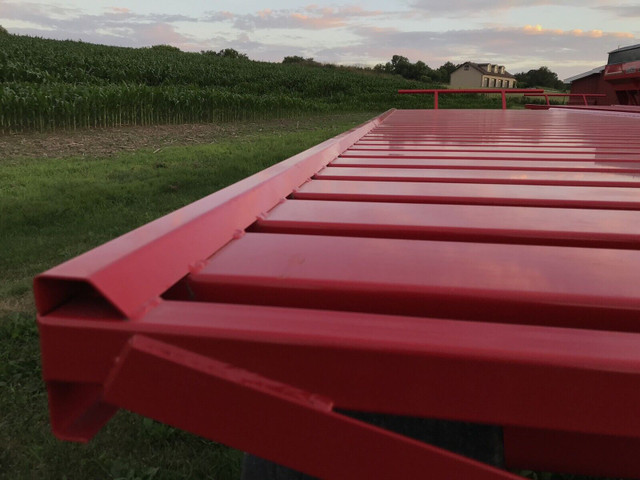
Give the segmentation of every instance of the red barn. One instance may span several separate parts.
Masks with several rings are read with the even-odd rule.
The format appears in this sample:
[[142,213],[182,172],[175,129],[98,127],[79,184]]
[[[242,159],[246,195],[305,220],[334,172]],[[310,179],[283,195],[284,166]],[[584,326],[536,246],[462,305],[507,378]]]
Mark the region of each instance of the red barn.
[[[615,91],[612,85],[605,81],[604,76],[605,66],[604,65],[594,69],[566,79],[565,82],[571,84],[570,94],[595,93],[604,93],[607,97],[597,97],[589,100],[590,103],[597,105],[610,105],[618,103]],[[574,98],[572,103],[578,103],[583,100],[579,98]]]
[[604,93],[607,97],[595,98],[595,105],[610,105],[614,104],[631,105],[640,105],[640,44],[619,48],[608,53],[608,64],[565,80],[566,83],[571,83],[571,93]]

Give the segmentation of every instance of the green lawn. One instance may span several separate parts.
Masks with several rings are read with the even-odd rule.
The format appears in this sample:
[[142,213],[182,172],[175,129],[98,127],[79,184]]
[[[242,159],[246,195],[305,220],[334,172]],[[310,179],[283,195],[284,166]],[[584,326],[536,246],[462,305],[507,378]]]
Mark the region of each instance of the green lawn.
[[165,148],[155,154],[151,149],[104,158],[0,158],[0,276],[3,280],[0,284],[0,478],[137,479],[214,478],[219,480],[239,478],[241,453],[126,412],[121,412],[87,445],[60,442],[50,434],[45,389],[40,377],[39,346],[30,284],[34,275],[76,255],[338,134],[373,117],[375,112],[310,118],[285,131],[279,130],[272,121],[241,130],[241,134],[221,139],[214,144]]

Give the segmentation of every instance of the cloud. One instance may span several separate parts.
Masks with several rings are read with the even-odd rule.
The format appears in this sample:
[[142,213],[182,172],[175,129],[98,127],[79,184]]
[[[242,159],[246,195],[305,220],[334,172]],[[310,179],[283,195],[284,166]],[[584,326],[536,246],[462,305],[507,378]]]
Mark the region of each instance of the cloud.
[[166,23],[156,23],[141,25],[132,33],[144,44],[149,45],[166,44],[177,45],[182,45],[190,43],[190,39],[177,32],[173,26]]
[[320,7],[316,5],[311,5],[298,9],[282,9],[278,10],[266,9],[251,14],[235,15],[229,15],[225,12],[211,11],[201,20],[207,22],[214,22],[227,21],[232,22],[234,27],[244,31],[253,31],[261,29],[306,29],[319,30],[340,28],[348,26],[352,22],[376,16],[388,15],[389,12],[366,10],[358,6],[330,7]]
[[81,9],[57,6],[33,2],[20,2],[3,0],[2,9],[0,13],[0,18],[30,21],[37,24],[56,26],[61,28],[68,25],[79,27],[84,23],[87,29],[92,27],[123,22],[136,22],[141,23],[164,22],[168,23],[181,21],[188,22],[198,22],[197,18],[184,15],[151,14],[143,15],[137,14],[127,8],[119,7],[108,7],[102,15],[91,15],[86,13]]
[[610,32],[545,29],[541,26],[526,26],[518,28],[512,27],[440,31],[422,31],[404,32],[399,30],[364,27],[356,29],[361,41],[337,48],[326,48],[316,52],[315,57],[322,60],[354,59],[359,58],[362,63],[370,63],[380,58],[388,60],[395,54],[407,56],[411,61],[423,60],[432,67],[436,67],[449,60],[459,64],[467,60],[473,61],[505,64],[512,73],[546,65],[563,77],[606,63],[606,53],[618,44],[620,38],[632,40],[634,35],[624,32]]
[[446,1],[436,0],[414,0],[409,4],[415,10],[432,16],[459,17],[479,16],[492,13],[512,10],[520,8],[540,7],[547,6],[555,7],[562,6],[574,6],[584,8],[599,8],[616,9],[619,7],[610,5],[611,0],[564,0],[562,3],[555,0],[450,0]]
[[207,22],[214,23],[228,21],[232,21],[236,16],[232,12],[226,11],[220,11],[216,12],[208,12],[205,16],[200,19],[201,22]]
[[317,16],[307,15],[299,13],[292,13],[290,18],[295,26],[304,28],[323,29],[342,27],[346,25],[346,22],[342,19],[338,17]]
[[603,11],[610,12],[616,16],[622,18],[626,19],[631,18],[636,18],[640,17],[640,5],[616,5],[614,6],[608,5],[598,7],[598,9]]
[[566,30],[558,29],[546,29],[539,24],[535,25],[527,25],[521,29],[525,34],[532,35],[573,36],[578,37],[604,38],[604,36],[616,38],[626,38],[633,39],[634,35],[628,32],[610,32],[606,33],[599,29],[585,31],[581,29]]
[[172,15],[158,14],[140,15],[127,8],[117,7],[109,7],[100,15],[87,14],[82,10],[32,2],[14,2],[8,1],[3,4],[0,18],[7,18],[19,25],[21,21],[25,27],[11,28],[12,33],[18,33],[39,36],[46,32],[47,38],[68,39],[77,39],[89,42],[133,47],[148,46],[156,44],[170,44],[186,50],[192,50],[208,47],[195,37],[177,32],[172,23],[179,22],[198,22],[197,18],[184,15]]
[[449,0],[445,1],[433,0],[417,0],[410,4],[412,8],[433,15],[444,15],[452,17],[456,17],[472,15],[476,16],[490,12],[504,10],[508,10],[519,7],[524,7],[546,5],[550,5],[554,3],[548,0]]
[[47,26],[48,23],[53,23],[67,19],[71,19],[76,18],[82,15],[82,11],[78,9],[30,2],[20,2],[2,1],[0,12],[0,18],[21,21],[30,22],[35,25],[39,25]]

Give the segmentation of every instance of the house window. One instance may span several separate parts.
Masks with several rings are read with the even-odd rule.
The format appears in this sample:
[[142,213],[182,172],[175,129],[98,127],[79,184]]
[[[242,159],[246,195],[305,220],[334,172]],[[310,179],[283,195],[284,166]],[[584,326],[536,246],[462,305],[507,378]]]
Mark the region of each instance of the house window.
[[496,80],[494,77],[492,80],[492,87],[496,87]]
[[469,65],[464,65],[464,70],[469,70]]
[[484,85],[485,87],[489,87],[489,79],[490,78],[486,77],[484,79]]
[[505,80],[505,88],[509,88],[509,80]]
[[503,85],[503,80],[499,80],[498,83],[498,87],[502,87]]

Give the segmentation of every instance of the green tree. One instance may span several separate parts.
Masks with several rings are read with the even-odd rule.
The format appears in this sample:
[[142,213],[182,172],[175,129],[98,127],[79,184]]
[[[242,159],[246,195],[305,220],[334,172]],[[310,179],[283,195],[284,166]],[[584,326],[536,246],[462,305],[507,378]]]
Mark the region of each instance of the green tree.
[[411,67],[411,64],[407,57],[402,56],[398,55],[394,55],[392,58],[390,63],[392,72],[396,74],[400,75],[406,78],[405,76],[408,75]]
[[382,73],[393,74],[393,68],[391,63],[387,62],[386,64],[379,64],[375,65],[373,70],[378,73]]
[[0,35],[9,35],[9,33],[4,27],[0,25]]
[[177,47],[169,45],[164,44],[160,44],[158,45],[154,45],[150,48],[154,51],[159,52],[172,52],[177,53],[182,51]]
[[438,68],[437,71],[439,76],[438,80],[443,83],[450,83],[450,79],[451,73],[457,69],[460,65],[456,65],[449,61]]
[[545,66],[543,66],[537,69],[532,69],[525,73],[523,72],[516,74],[515,76],[519,86],[524,87],[545,87],[563,90],[566,88],[564,83],[559,79],[557,74]]
[[385,64],[378,64],[373,67],[373,71],[377,73],[389,73],[399,75],[410,80],[416,80],[424,82],[432,82],[449,83],[451,73],[457,69],[459,65],[456,65],[448,61],[437,69],[432,69],[424,62],[419,60],[414,64],[410,62],[408,58],[400,55],[394,55],[391,60]]
[[221,49],[221,50],[217,52],[212,50],[206,50],[200,51],[200,54],[204,56],[222,57],[236,59],[243,59],[248,60],[248,55],[241,53],[236,50],[232,48]]
[[315,61],[312,57],[306,58],[299,56],[285,56],[282,62],[284,64],[299,64],[316,66],[321,65]]
[[248,56],[246,54],[238,52],[238,51],[232,48],[225,48],[227,49],[223,49],[218,52],[218,56],[227,58],[240,59],[248,59]]
[[414,65],[407,59],[409,58],[399,55],[394,55],[391,60],[382,68],[376,67],[378,71],[383,70],[386,72],[396,74],[410,80],[431,81],[434,77],[432,69],[422,61],[417,61]]

